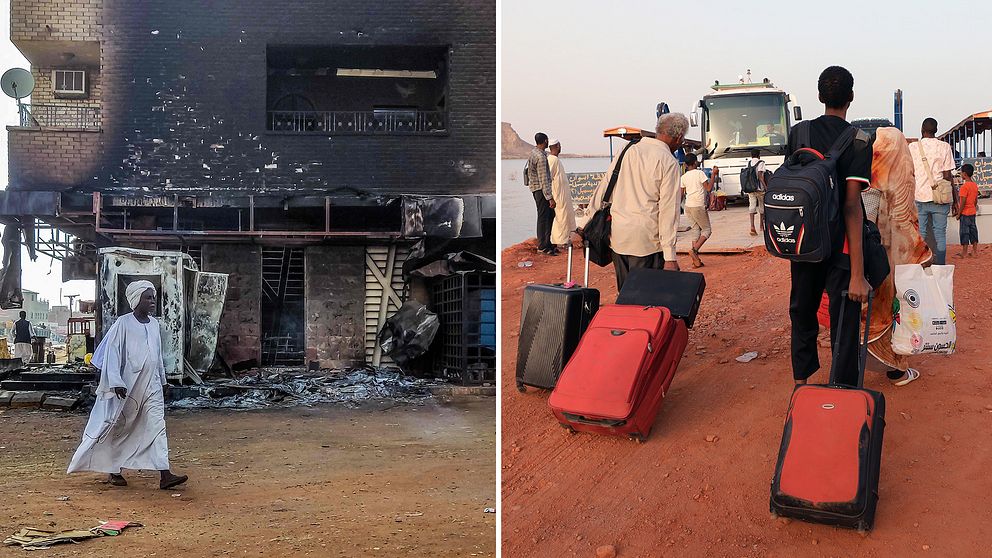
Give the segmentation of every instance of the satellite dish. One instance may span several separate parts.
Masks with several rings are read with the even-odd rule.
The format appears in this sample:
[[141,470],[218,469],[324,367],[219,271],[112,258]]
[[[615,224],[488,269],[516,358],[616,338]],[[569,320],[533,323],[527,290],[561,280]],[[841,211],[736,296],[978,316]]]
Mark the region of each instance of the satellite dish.
[[20,68],[13,68],[4,72],[0,80],[0,84],[4,93],[8,96],[15,99],[19,99],[27,97],[32,93],[34,86],[34,80],[32,74],[27,70]]

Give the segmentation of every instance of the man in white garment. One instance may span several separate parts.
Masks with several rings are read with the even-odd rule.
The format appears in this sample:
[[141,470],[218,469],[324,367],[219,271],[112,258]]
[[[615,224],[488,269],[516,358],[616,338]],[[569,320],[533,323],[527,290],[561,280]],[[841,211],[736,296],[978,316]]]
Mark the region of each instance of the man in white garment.
[[122,469],[139,470],[156,470],[160,472],[160,488],[164,490],[183,484],[189,477],[175,475],[170,471],[164,413],[164,392],[167,382],[162,355],[160,323],[151,315],[155,309],[157,292],[149,281],[135,281],[126,286],[126,297],[133,312],[117,318],[95,351],[91,363],[101,371],[96,401],[84,432],[82,441],[69,466],[68,473],[87,471],[109,473],[109,483],[115,486],[126,486],[127,482],[122,475]]
[[576,229],[575,212],[570,189],[565,169],[560,158],[561,148],[560,140],[553,140],[549,147],[548,163],[551,173],[551,186],[553,199],[555,203],[555,218],[552,226],[551,237],[552,244],[558,246],[566,246],[571,244],[571,233]]

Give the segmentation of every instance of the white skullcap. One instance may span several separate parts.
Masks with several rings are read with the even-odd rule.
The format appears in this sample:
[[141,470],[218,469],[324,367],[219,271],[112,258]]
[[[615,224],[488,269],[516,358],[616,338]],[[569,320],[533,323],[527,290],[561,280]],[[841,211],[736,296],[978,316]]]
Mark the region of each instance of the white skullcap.
[[135,309],[140,301],[142,295],[146,290],[151,289],[157,293],[157,292],[154,286],[151,282],[144,280],[140,280],[129,283],[126,289],[125,295],[132,310]]
[[560,141],[556,138],[554,139],[552,139],[549,144],[549,147],[553,145],[560,145]]

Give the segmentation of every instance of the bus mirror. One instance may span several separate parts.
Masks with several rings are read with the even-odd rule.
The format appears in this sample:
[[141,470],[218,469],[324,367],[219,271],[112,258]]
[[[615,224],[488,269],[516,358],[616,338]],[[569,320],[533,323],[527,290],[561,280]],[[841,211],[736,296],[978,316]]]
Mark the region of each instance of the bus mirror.
[[690,123],[692,127],[696,127],[699,125],[698,112],[694,111],[690,113]]
[[797,121],[801,121],[802,119],[802,111],[800,106],[794,106],[793,108],[794,116],[794,120]]

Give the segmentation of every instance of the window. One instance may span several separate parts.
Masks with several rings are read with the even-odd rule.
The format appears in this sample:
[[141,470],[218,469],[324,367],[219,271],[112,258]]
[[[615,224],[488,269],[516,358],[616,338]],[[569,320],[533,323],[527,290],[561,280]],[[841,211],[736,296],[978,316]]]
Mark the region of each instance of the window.
[[448,48],[444,46],[358,46],[312,47],[274,46],[267,50],[267,129],[273,133],[338,135],[349,134],[371,135],[378,134],[446,134],[447,58]]
[[58,96],[75,97],[86,96],[87,92],[86,87],[86,71],[82,70],[53,70],[53,81],[54,93]]

